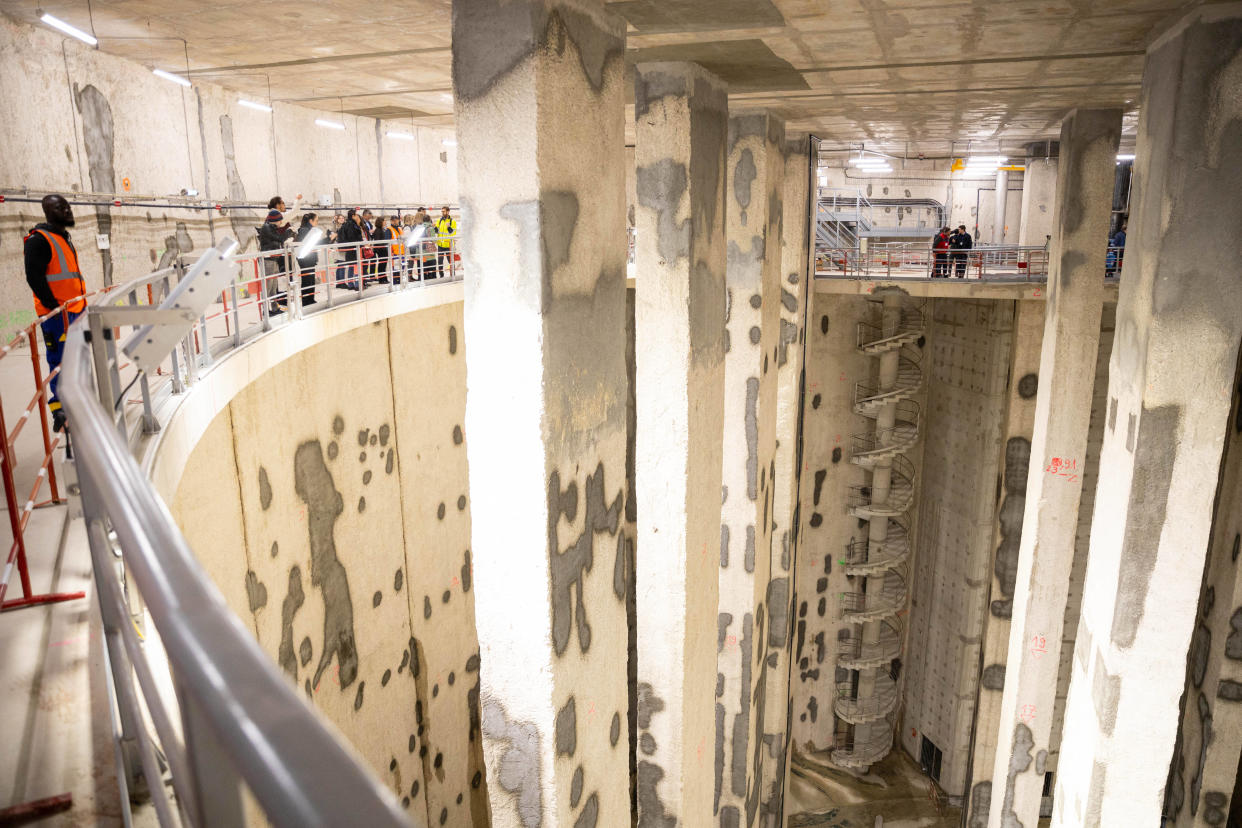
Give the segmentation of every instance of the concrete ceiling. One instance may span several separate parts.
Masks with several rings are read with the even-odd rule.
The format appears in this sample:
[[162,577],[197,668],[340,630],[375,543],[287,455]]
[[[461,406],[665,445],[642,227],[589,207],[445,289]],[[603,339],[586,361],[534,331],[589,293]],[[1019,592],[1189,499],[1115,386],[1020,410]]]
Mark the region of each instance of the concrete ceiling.
[[[787,118],[791,129],[811,131],[836,146],[862,142],[880,149],[938,154],[954,150],[1006,148],[1056,136],[1060,119],[1075,106],[1125,106],[1129,133],[1133,131],[1145,45],[1152,36],[1197,1],[1190,0],[619,0],[607,4],[629,21],[631,60],[693,59],[728,79],[736,104],[772,108]],[[399,0],[385,4],[351,3],[188,2],[179,0],[93,0],[89,16],[85,0],[0,0],[0,11],[37,25],[37,7],[97,34],[102,50],[180,73],[187,73],[260,99],[299,101],[314,107],[428,124],[451,124],[450,0]]]

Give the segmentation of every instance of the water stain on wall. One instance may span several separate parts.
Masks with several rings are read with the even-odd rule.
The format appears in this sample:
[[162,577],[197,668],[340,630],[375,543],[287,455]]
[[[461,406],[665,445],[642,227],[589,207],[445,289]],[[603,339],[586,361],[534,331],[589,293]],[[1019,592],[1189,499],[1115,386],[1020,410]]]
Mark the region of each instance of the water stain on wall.
[[501,788],[513,796],[523,828],[535,828],[542,824],[542,792],[540,782],[540,733],[534,723],[510,720],[502,704],[495,699],[487,698],[482,702],[481,717],[482,732],[489,740],[508,743],[502,750],[495,777]]
[[[246,202],[246,191],[237,167],[232,120],[228,114],[222,114],[219,119],[226,174],[229,187],[229,200],[235,202]],[[246,252],[255,236],[254,226],[257,219],[253,216],[232,208],[229,212],[229,219],[235,239],[240,243],[239,252]]]
[[311,584],[320,588],[324,603],[324,624],[323,649],[313,680],[316,686],[334,655],[338,658],[340,687],[346,688],[355,680],[358,670],[358,660],[354,636],[353,611],[346,572],[337,555],[334,534],[336,521],[344,510],[343,500],[325,463],[321,444],[317,439],[300,444],[296,450],[294,468],[296,493],[307,505],[307,521],[310,538],[311,566]]
[[[83,138],[87,156],[89,176],[92,190],[97,193],[112,193],[116,192],[114,161],[114,126],[111,108],[107,99],[99,89],[89,84],[80,89],[74,84],[74,100],[82,118]],[[111,222],[110,206],[100,205],[95,208],[99,235],[111,235]],[[110,248],[100,250],[104,285],[112,285],[113,266]]]
[[572,524],[576,521],[578,506],[577,483],[573,480],[563,492],[560,487],[560,472],[555,470],[549,478],[548,491],[548,545],[550,564],[552,611],[552,638],[557,656],[563,656],[569,645],[571,629],[575,621],[581,652],[588,652],[592,640],[584,602],[584,577],[592,568],[594,557],[594,535],[599,532],[617,535],[623,499],[622,493],[618,492],[611,505],[605,503],[604,464],[599,463],[594,473],[587,475],[584,487],[585,514],[582,532],[564,552],[560,551],[558,526],[562,515]]

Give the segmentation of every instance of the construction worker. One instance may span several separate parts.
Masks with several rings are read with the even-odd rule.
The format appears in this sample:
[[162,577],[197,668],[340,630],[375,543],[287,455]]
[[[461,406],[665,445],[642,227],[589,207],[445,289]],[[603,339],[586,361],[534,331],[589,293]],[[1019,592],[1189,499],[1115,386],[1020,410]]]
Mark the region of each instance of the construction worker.
[[437,262],[439,273],[438,275],[451,276],[453,265],[453,242],[457,229],[457,223],[450,215],[450,210],[449,206],[444,206],[440,217],[435,223],[437,238]]
[[36,315],[42,318],[58,308],[64,312],[52,314],[41,323],[50,380],[48,402],[53,418],[53,429],[58,432],[64,430],[66,420],[57,393],[59,378],[58,369],[62,360],[67,327],[85,310],[85,287],[76,252],[67,229],[76,225],[71,206],[62,195],[52,194],[44,197],[41,203],[46,221],[35,226],[24,238],[24,255],[26,279],[32,291]]

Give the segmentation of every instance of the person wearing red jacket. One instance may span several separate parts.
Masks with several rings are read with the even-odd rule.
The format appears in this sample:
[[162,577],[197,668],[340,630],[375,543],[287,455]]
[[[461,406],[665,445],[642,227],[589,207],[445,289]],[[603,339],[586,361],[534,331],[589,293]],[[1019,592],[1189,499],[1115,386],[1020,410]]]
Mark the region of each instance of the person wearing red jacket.
[[934,253],[934,265],[932,278],[947,278],[949,266],[948,251],[950,247],[949,228],[944,226],[934,238],[932,245]]

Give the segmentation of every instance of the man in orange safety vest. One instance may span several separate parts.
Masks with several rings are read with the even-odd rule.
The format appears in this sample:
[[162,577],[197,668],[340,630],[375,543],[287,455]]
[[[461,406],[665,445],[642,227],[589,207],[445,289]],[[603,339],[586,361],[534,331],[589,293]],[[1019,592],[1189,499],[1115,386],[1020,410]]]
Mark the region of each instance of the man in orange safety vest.
[[67,229],[76,224],[71,206],[63,196],[53,194],[43,197],[41,204],[46,221],[35,226],[24,238],[24,251],[26,280],[32,292],[36,314],[40,316],[50,379],[48,401],[53,418],[54,429],[59,432],[65,428],[65,416],[57,395],[59,376],[58,369],[62,359],[67,328],[85,309],[85,287],[76,252]]

